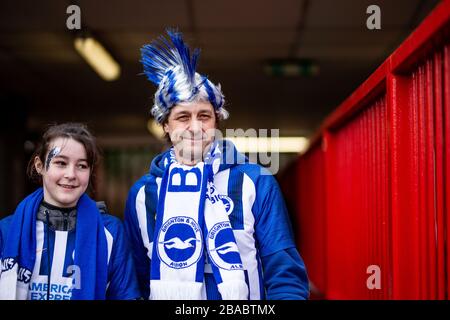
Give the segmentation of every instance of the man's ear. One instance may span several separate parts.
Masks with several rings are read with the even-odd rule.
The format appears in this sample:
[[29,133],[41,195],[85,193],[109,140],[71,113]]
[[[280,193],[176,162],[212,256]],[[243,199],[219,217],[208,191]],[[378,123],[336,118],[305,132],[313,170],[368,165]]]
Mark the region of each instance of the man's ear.
[[43,164],[39,157],[37,155],[34,159],[34,165],[36,170],[38,174],[42,174],[41,173],[43,170]]
[[165,133],[169,133],[169,129],[168,124],[167,122],[163,124],[163,129]]

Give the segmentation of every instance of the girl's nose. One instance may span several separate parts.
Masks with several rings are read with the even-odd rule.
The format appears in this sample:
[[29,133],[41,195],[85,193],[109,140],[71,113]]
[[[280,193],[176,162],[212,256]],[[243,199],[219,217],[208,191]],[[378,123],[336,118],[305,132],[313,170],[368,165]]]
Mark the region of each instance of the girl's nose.
[[73,179],[75,176],[75,166],[73,165],[68,165],[65,171],[64,177],[69,179]]

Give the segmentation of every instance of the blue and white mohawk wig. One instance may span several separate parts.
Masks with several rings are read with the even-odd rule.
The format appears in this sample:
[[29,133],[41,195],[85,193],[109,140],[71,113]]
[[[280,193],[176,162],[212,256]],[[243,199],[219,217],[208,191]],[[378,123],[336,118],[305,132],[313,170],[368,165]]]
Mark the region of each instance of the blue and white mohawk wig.
[[162,36],[153,42],[142,47],[141,52],[142,57],[141,61],[144,67],[144,73],[150,81],[158,86],[154,99],[154,104],[151,110],[152,114],[158,123],[162,123],[167,117],[172,107],[177,104],[182,102],[207,101],[211,103],[219,119],[227,119],[229,114],[224,107],[224,96],[221,90],[220,84],[216,86],[204,76],[196,72],[197,61],[200,53],[196,48],[191,56],[188,46],[184,43],[181,33],[173,30],[167,30],[171,42]]

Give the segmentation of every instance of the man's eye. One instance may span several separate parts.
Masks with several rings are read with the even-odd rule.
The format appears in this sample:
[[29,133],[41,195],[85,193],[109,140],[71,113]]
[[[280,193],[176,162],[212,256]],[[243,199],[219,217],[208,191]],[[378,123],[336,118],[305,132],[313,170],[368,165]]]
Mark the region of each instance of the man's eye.
[[62,161],[55,161],[54,163],[59,166],[65,166],[66,164],[66,162]]
[[176,119],[179,121],[187,121],[188,120],[188,116],[181,116]]
[[207,120],[211,118],[211,116],[207,114],[203,114],[199,116],[199,119],[203,120]]

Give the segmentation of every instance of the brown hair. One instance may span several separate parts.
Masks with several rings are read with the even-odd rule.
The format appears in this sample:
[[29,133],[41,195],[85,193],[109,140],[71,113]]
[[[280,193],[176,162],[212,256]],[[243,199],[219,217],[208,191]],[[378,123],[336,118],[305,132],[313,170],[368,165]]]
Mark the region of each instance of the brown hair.
[[90,132],[84,124],[78,123],[65,123],[63,124],[50,126],[44,134],[40,143],[30,159],[27,168],[27,174],[32,181],[37,183],[42,184],[42,176],[36,171],[35,164],[35,158],[38,157],[44,165],[45,164],[47,155],[49,151],[50,144],[54,139],[62,137],[63,138],[71,138],[80,143],[84,146],[86,152],[87,160],[91,172],[89,184],[89,187],[92,188],[92,184],[95,174],[94,170],[98,161],[99,153],[94,136]]

